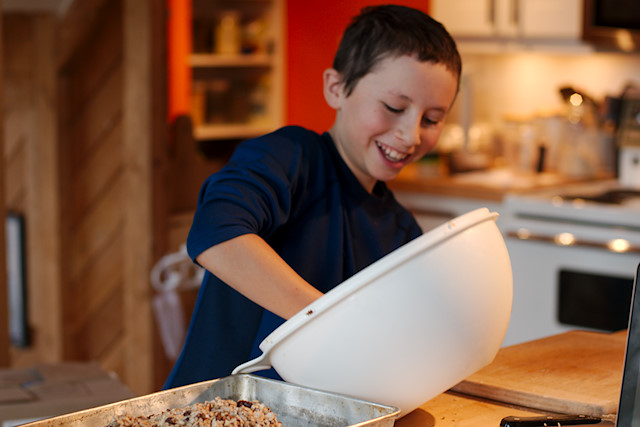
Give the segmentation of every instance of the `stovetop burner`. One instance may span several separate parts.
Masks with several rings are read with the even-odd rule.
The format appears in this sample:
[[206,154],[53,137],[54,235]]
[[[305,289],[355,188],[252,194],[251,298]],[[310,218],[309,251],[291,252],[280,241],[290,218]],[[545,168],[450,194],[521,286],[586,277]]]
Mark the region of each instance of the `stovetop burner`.
[[[640,232],[640,189],[632,187],[620,187],[615,179],[581,184],[569,185],[560,188],[525,194],[510,194],[505,197],[505,212],[518,218],[537,218],[546,221],[552,221],[556,220],[565,224],[572,223],[593,226],[601,225],[607,229],[620,227],[631,230],[635,233]],[[638,241],[640,245],[640,234],[637,234]]]
[[561,198],[568,200],[574,200],[578,199],[598,203],[621,205],[629,199],[636,198],[640,198],[640,190],[626,189],[612,189],[614,190],[609,190],[593,195],[565,195]]

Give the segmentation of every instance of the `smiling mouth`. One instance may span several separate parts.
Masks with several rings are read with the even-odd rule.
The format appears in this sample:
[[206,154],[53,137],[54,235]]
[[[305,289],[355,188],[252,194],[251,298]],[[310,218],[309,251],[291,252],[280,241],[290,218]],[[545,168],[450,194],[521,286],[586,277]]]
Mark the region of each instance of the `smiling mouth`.
[[376,141],[377,146],[383,154],[386,159],[393,162],[399,162],[405,160],[409,155],[409,153],[403,153],[396,150],[388,146]]

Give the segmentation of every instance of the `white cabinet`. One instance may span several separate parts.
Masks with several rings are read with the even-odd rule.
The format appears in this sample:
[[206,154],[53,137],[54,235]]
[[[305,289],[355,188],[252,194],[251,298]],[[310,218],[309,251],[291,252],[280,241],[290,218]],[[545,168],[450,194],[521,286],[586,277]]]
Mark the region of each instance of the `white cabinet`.
[[432,0],[431,5],[431,14],[433,18],[441,22],[453,36],[491,36],[494,32],[494,24],[489,1],[465,0]]
[[431,13],[434,18],[444,24],[454,37],[471,38],[507,38],[577,40],[581,39],[582,11],[582,0],[431,0]]
[[[489,37],[514,33],[513,16],[509,17],[509,0],[432,0],[431,13],[433,18],[441,22],[453,36],[474,37]],[[497,6],[501,6],[499,11]]]
[[567,39],[576,40],[581,39],[582,31],[582,0],[519,0],[520,5],[518,14],[519,30],[522,37],[537,38],[546,38]]

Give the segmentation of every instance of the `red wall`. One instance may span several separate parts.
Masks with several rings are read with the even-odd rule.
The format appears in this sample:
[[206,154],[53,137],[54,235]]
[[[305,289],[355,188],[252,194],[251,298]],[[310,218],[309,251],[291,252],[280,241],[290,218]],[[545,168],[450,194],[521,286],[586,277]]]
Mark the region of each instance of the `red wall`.
[[334,53],[337,48],[342,32],[352,17],[358,13],[362,7],[369,5],[394,3],[410,6],[428,12],[429,0],[408,0],[401,2],[385,0],[287,0],[287,44],[286,89],[286,123],[301,125],[319,132],[326,130],[333,124],[334,110],[327,106],[322,93],[322,74],[325,69],[331,67]]

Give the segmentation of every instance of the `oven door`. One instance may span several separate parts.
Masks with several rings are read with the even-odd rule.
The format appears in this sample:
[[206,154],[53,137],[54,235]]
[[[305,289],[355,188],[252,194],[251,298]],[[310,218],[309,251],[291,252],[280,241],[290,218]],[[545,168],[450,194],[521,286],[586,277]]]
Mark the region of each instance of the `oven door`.
[[640,259],[640,252],[633,246],[622,252],[616,252],[615,239],[629,237],[627,231],[566,222],[526,219],[521,219],[507,223],[504,230],[505,240],[510,254],[514,279],[514,298],[511,320],[503,345],[511,345],[575,329],[610,331],[626,328],[630,302],[633,276]]

